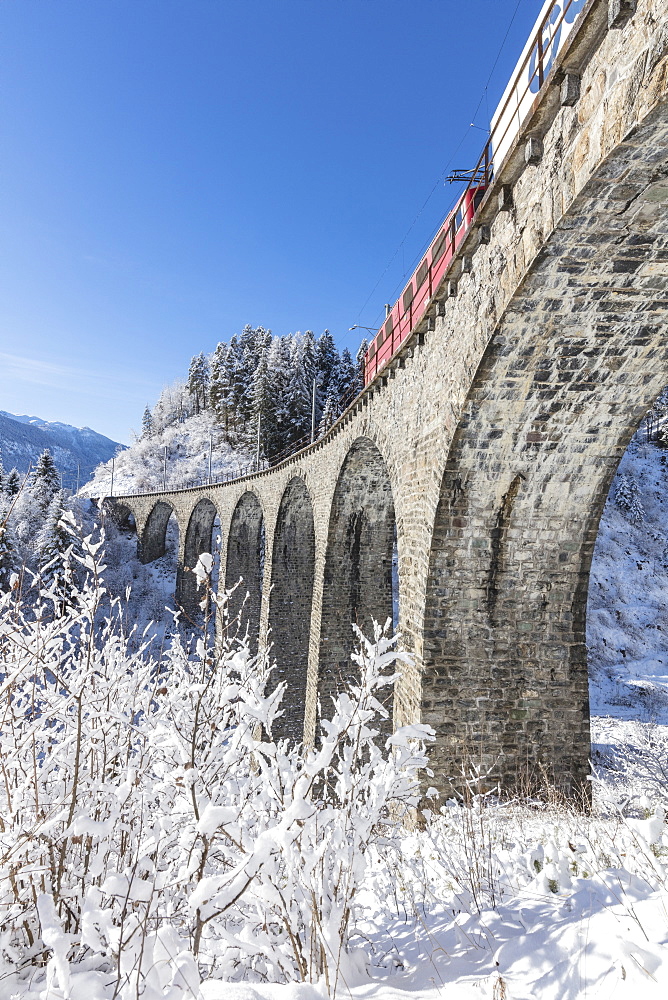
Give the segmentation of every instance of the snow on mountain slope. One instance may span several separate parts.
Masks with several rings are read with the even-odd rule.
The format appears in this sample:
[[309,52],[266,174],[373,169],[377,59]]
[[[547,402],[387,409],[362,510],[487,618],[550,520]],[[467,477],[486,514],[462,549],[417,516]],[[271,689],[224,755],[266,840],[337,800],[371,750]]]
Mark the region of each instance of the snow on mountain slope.
[[[172,423],[158,433],[140,439],[114,459],[114,495],[163,489],[163,483],[169,488],[183,487],[196,480],[204,480],[208,475],[210,445],[212,479],[220,478],[227,474],[237,474],[252,465],[254,458],[252,448],[243,443],[231,444],[226,433],[216,420],[213,410],[205,410],[180,422]],[[82,496],[93,497],[108,496],[111,490],[112,462],[108,461],[98,467],[92,480],[81,491]]]
[[124,447],[87,427],[77,428],[63,423],[45,421],[38,417],[11,414],[0,410],[0,457],[7,472],[14,466],[23,474],[34,463],[45,448],[49,449],[59,470],[63,475],[65,487],[75,488],[77,481],[84,483],[89,479],[98,464],[107,460],[119,449]]
[[[587,620],[591,705],[592,714],[668,723],[668,451],[644,440],[644,429],[635,435],[618,469],[601,521],[591,571]],[[617,505],[616,498],[623,477],[635,482],[644,513],[643,519],[635,521]]]

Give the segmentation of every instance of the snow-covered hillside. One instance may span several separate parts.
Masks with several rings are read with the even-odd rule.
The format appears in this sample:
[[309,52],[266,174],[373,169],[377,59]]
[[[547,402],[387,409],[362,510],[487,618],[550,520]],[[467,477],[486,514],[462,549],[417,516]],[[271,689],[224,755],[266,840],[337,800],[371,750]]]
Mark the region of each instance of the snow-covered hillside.
[[[236,475],[251,467],[255,459],[252,447],[240,436],[232,443],[229,435],[220,425],[213,410],[207,409],[176,423],[170,424],[148,437],[143,437],[113,459],[113,495],[156,490],[184,487],[196,481],[205,482],[209,474],[209,455],[211,452],[211,476],[214,481],[228,474]],[[81,491],[81,497],[98,497],[110,495],[112,487],[112,460],[97,467],[92,479]]]
[[[590,580],[587,630],[592,714],[668,722],[668,450],[646,441],[644,425],[634,437],[619,467],[602,517],[593,560]],[[639,503],[635,511],[618,506],[625,501],[619,492],[629,487],[636,487]]]

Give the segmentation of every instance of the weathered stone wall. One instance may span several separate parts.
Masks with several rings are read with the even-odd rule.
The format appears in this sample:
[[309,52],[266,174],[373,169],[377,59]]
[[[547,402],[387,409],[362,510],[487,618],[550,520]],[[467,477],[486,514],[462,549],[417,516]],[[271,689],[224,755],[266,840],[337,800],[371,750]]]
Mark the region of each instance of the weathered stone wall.
[[277,727],[277,734],[299,742],[303,737],[304,717],[309,658],[309,647],[315,563],[315,537],[313,509],[310,495],[302,479],[294,478],[288,483],[281,500],[273,538],[271,572],[272,585],[269,599],[268,636],[276,668],[273,679],[287,684],[282,706],[284,714]]
[[[353,623],[368,636],[373,636],[374,621],[382,625],[392,617],[392,555],[395,525],[394,505],[389,474],[380,452],[368,438],[359,438],[348,451],[336,484],[330,512],[323,586],[319,660],[319,690],[324,716],[331,716],[332,696],[351,681],[356,681],[358,672],[350,660],[357,641],[350,623]],[[387,692],[391,702],[386,707],[392,712],[391,692]]]
[[[581,25],[554,66],[532,114],[485,198],[477,221],[421,327],[390,367],[320,442],[276,469],[225,486],[121,499],[135,514],[142,558],[159,551],[160,502],[174,506],[184,540],[195,504],[208,497],[220,515],[225,560],[232,514],[243,492],[254,491],[265,515],[265,551],[261,635],[267,637],[271,584],[288,571],[289,559],[272,569],[276,526],[287,485],[301,480],[313,510],[314,566],[305,715],[305,735],[314,736],[319,679],[331,677],[325,648],[343,635],[342,614],[387,608],[387,539],[392,518],[396,519],[402,643],[414,657],[395,690],[395,723],[424,719],[438,730],[434,764],[443,785],[456,775],[464,755],[472,754],[509,785],[544,765],[568,788],[585,776],[589,754],[585,633],[584,627],[589,566],[600,513],[615,468],[642,414],[667,380],[665,335],[668,298],[668,0],[641,0],[632,18],[620,17],[616,0],[588,0]],[[373,458],[367,480],[352,477],[350,498],[337,491],[360,448]],[[336,571],[346,586],[337,590]]]
[[230,634],[243,636],[247,634],[252,652],[256,653],[260,624],[263,580],[262,576],[264,557],[264,519],[261,505],[255,493],[247,491],[240,498],[234,510],[228,535],[226,565],[224,577],[224,585],[230,593],[227,609]]
[[199,500],[189,517],[184,535],[183,552],[177,572],[176,589],[176,602],[183,610],[185,615],[194,622],[198,619],[201,611],[200,604],[204,595],[198,588],[196,576],[193,571],[198,562],[200,555],[212,551],[213,532],[217,511],[215,504],[206,497]]

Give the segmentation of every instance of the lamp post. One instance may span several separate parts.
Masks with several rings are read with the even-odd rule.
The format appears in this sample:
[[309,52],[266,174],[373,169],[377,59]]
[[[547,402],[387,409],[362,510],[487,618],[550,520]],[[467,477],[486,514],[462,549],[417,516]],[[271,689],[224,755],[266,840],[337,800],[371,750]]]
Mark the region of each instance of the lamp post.
[[370,328],[370,327],[358,324],[355,324],[349,328],[349,332],[350,332],[356,329],[364,329],[375,334],[378,333],[378,328]]

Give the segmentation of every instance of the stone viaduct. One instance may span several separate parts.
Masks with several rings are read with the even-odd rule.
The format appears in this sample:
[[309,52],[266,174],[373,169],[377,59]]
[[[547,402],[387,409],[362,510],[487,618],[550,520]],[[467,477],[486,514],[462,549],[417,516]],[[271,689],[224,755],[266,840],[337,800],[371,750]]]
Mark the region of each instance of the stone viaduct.
[[498,171],[469,234],[421,325],[398,355],[321,440],[273,469],[218,486],[114,499],[136,519],[140,556],[146,563],[163,553],[166,522],[173,510],[181,527],[177,595],[186,607],[196,598],[192,568],[199,552],[211,550],[214,517],[221,523],[221,574],[229,587],[242,575],[249,597],[243,611],[262,643],[272,639],[280,674],[288,683],[286,732],[313,740],[320,702],[349,674],[353,620],[365,630],[392,614],[392,548],[397,531],[400,643],[413,657],[394,690],[394,725],[422,720],[438,733],[432,756],[437,781],[446,786],[468,755],[480,761],[509,788],[540,765],[566,790],[573,790],[588,774],[589,724],[585,627],[589,571],[599,519],[617,465],[642,416],[668,379],[668,0],[588,0],[515,143]]

